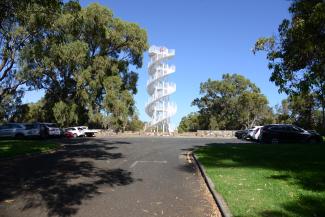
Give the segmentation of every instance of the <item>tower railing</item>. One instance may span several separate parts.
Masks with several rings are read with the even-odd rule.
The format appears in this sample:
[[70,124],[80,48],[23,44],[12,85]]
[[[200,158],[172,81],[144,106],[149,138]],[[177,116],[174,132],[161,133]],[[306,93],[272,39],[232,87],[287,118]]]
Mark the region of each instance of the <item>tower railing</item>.
[[149,79],[147,82],[147,91],[150,96],[148,101],[145,106],[145,110],[147,114],[151,117],[151,121],[149,122],[149,126],[152,130],[166,132],[171,132],[170,122],[170,118],[177,112],[177,107],[175,103],[169,102],[170,95],[176,91],[176,84],[171,82],[166,81],[168,76],[176,71],[176,67],[168,65],[166,62],[175,55],[175,50],[163,47],[151,46],[149,49],[150,60],[148,65],[148,69]]

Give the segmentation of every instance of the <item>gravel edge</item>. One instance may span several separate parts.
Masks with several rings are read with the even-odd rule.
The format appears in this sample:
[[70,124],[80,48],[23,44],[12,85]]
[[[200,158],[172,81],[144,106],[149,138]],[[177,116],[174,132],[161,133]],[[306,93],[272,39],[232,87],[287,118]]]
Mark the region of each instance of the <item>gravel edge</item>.
[[191,154],[196,164],[197,164],[202,176],[203,176],[205,182],[215,201],[219,209],[222,216],[223,217],[233,217],[225,201],[221,195],[217,192],[216,192],[214,184],[208,176],[203,165],[200,163],[193,152],[191,152]]

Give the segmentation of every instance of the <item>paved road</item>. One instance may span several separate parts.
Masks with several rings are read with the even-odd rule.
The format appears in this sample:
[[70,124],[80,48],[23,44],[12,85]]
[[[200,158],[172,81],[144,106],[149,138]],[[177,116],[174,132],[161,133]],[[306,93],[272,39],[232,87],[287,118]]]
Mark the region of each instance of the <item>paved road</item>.
[[138,217],[155,216],[188,217],[220,216],[220,215],[201,177],[187,157],[188,151],[195,147],[211,143],[229,143],[238,142],[238,140],[230,140],[195,138],[146,137],[122,138],[117,138],[80,139],[72,140],[61,150],[52,154],[26,159],[20,159],[9,161],[0,161],[0,217],[19,216],[25,216],[29,217],[44,216],[117,217]]

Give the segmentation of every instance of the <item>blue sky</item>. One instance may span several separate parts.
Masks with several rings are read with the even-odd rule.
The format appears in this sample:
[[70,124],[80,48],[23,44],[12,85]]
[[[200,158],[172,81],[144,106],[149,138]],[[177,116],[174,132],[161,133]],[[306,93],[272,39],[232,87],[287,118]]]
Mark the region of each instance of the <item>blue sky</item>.
[[[177,91],[170,99],[178,104],[178,112],[172,120],[173,124],[177,126],[181,118],[198,108],[189,106],[195,97],[199,97],[199,89],[200,83],[205,81],[209,78],[214,79],[220,79],[223,73],[235,73],[242,74],[256,84],[267,97],[272,106],[281,102],[285,95],[278,93],[278,88],[269,81],[270,73],[267,67],[267,61],[263,52],[253,56],[251,49],[258,38],[262,36],[269,36],[277,33],[278,26],[283,19],[289,17],[288,8],[291,2],[287,0],[227,0],[173,0],[156,1],[148,0],[104,0],[100,1],[80,0],[81,6],[86,6],[95,1],[110,8],[115,16],[127,21],[134,22],[138,24],[147,31],[149,43],[151,45],[165,46],[172,49],[176,49],[176,55],[170,63],[176,65],[176,71],[169,79],[177,84]],[[145,52],[143,68],[139,69],[138,93],[135,98],[141,120],[148,121],[149,117],[145,114],[144,106],[148,98],[146,90],[148,54]],[[41,96],[42,91],[27,94],[24,101],[31,102],[38,100]]]

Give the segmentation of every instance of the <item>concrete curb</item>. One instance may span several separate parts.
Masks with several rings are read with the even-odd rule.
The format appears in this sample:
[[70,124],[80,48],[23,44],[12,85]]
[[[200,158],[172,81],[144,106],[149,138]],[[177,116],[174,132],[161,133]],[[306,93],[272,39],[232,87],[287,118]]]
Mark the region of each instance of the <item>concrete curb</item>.
[[205,169],[201,163],[198,160],[193,152],[191,152],[191,154],[201,173],[209,190],[211,193],[219,209],[222,216],[223,217],[233,217],[225,201],[219,193],[215,191],[215,187],[213,183],[206,173]]

